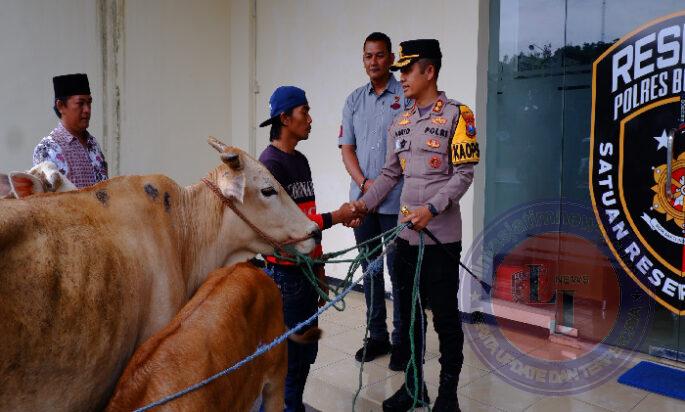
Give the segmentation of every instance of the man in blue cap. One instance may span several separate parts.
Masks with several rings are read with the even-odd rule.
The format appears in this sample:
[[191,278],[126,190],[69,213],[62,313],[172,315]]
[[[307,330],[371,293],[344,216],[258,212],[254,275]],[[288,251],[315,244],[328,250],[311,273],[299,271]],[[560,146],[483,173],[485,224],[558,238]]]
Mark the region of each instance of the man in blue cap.
[[[329,213],[317,214],[315,196],[310,167],[306,157],[295,149],[300,141],[307,140],[311,131],[312,118],[309,113],[310,108],[303,89],[292,86],[281,86],[276,89],[270,99],[270,118],[260,124],[260,128],[271,124],[270,137],[271,144],[261,153],[259,159],[278,181],[303,212],[323,230],[339,223],[350,225],[359,224],[355,214],[348,204],[344,204],[337,210]],[[323,304],[314,288],[299,267],[288,261],[280,260],[273,256],[266,256],[267,266],[265,270],[279,286],[283,301],[284,319],[288,328],[292,328],[315,313],[318,306]],[[318,343],[302,344],[288,341],[288,368],[285,387],[285,411],[304,411],[302,396],[310,367],[315,361],[318,350]],[[324,266],[315,267],[321,287],[326,290]],[[313,258],[323,255],[320,243],[312,253]],[[310,326],[316,326],[316,322]]]

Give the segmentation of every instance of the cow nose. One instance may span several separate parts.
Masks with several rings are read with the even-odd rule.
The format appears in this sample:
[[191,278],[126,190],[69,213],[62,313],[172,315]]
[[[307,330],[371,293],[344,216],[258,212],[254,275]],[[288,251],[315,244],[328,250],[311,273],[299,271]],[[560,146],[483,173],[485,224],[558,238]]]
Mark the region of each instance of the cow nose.
[[313,239],[317,242],[315,243],[320,243],[322,239],[322,233],[318,228],[310,233],[312,239]]

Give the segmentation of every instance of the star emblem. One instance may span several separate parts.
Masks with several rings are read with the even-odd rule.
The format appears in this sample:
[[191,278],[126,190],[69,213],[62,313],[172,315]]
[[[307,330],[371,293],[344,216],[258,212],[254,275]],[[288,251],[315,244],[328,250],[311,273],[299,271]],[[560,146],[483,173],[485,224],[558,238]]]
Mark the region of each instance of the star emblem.
[[667,142],[668,136],[666,131],[665,128],[660,136],[656,136],[652,137],[656,140],[657,140],[658,144],[657,150],[668,147],[667,146]]

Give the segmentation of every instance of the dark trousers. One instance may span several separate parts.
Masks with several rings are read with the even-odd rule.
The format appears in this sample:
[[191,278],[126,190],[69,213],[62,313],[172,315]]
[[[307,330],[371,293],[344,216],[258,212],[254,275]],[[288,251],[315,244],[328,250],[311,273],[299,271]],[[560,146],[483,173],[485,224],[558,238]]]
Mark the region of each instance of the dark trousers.
[[[387,317],[385,298],[385,289],[383,272],[375,274],[372,278],[366,277],[364,281],[364,289],[367,311],[367,318],[369,322],[369,333],[372,340],[387,341],[389,337],[386,321]],[[384,232],[393,228],[397,225],[398,219],[397,215],[369,213],[364,219],[359,227],[354,229],[355,239],[358,244],[377,236]],[[394,273],[394,251],[390,251],[387,255],[387,260],[393,296],[393,322],[392,343],[396,345],[400,344],[400,330],[402,321],[399,308],[398,295]],[[372,249],[380,244],[380,240],[368,244],[368,248]],[[369,261],[375,260],[382,251],[382,249],[370,257]],[[362,262],[364,272],[368,266],[368,262]],[[371,292],[371,283],[373,283],[373,299]]]
[[[462,347],[464,339],[458,305],[459,271],[459,258],[461,250],[461,242],[444,244],[444,246],[454,257],[449,255],[440,245],[430,245],[425,247],[421,270],[419,291],[423,309],[429,304],[433,314],[434,327],[439,339],[441,374],[459,375],[463,361]],[[407,320],[402,323],[402,352],[408,357],[410,353],[410,325],[414,279],[419,246],[411,246],[404,240],[398,238],[395,266],[400,299],[401,317]],[[417,366],[419,370],[419,379],[422,379],[422,368],[424,356],[423,340],[425,335],[421,334],[421,320],[423,319],[424,331],[427,327],[425,312],[421,311],[417,303],[415,315],[414,340]]]
[[[318,310],[318,296],[314,288],[299,268],[279,265],[268,265],[264,270],[277,284],[281,292],[283,304],[284,318],[287,328],[292,328],[312,315]],[[318,350],[318,343],[306,344],[299,344],[288,340],[288,366],[285,384],[285,412],[301,412],[305,411],[302,399],[304,389],[311,365],[315,362]],[[302,333],[312,326],[319,325],[316,319],[312,324],[297,333]]]

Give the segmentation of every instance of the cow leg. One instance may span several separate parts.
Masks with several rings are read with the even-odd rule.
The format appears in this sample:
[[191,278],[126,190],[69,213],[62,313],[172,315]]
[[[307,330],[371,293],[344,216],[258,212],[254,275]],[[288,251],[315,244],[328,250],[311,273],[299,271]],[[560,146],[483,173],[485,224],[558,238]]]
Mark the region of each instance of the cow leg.
[[262,408],[259,410],[266,412],[282,412],[284,409],[284,394],[285,390],[284,383],[284,379],[273,379],[265,384],[262,393]]

